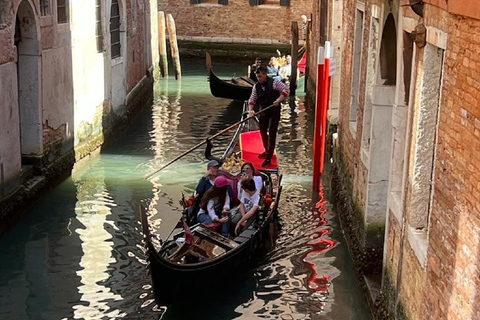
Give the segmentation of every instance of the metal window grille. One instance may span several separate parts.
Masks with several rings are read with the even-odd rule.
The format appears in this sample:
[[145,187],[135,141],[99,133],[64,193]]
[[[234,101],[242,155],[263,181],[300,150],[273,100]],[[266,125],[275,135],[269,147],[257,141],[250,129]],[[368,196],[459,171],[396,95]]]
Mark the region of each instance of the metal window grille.
[[101,11],[101,0],[96,0],[96,42],[97,52],[100,52],[104,51],[103,44],[102,20]]
[[119,9],[118,0],[112,0],[111,9],[110,25],[111,47],[111,58],[113,59],[121,56],[120,30],[120,16]]
[[66,23],[67,21],[67,0],[57,0],[57,19],[58,23]]
[[41,16],[46,16],[50,14],[50,11],[49,0],[40,0],[40,10]]

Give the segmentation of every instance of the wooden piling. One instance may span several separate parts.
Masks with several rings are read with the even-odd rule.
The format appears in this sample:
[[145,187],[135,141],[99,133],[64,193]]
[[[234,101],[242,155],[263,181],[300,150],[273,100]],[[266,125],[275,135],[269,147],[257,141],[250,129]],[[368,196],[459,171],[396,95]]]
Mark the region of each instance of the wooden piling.
[[298,25],[297,21],[292,21],[291,28],[292,39],[291,50],[291,55],[292,59],[291,64],[290,87],[290,96],[295,96],[296,92],[296,85],[297,73],[298,45],[298,39],[299,35],[298,30]]
[[177,41],[176,32],[175,22],[172,15],[168,13],[167,18],[167,26],[169,37],[171,50],[171,54],[175,71],[175,78],[177,79],[181,79],[181,68],[179,54]]
[[310,70],[310,63],[311,59],[310,52],[311,47],[310,46],[311,40],[310,42],[312,24],[311,20],[308,20],[307,24],[307,28],[306,43],[304,44],[306,48],[305,49],[305,54],[307,54],[307,58],[305,71],[304,78],[304,92],[307,92],[307,88]]
[[160,72],[162,77],[168,77],[168,66],[167,55],[166,36],[166,32],[165,15],[163,11],[159,11],[158,14],[158,22],[159,44],[159,52],[160,58],[159,56]]

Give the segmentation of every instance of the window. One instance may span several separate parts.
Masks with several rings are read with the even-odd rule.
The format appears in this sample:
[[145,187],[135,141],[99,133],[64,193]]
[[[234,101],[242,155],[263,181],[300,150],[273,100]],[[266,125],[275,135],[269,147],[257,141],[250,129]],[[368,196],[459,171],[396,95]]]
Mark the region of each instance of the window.
[[357,111],[358,107],[360,86],[361,62],[362,56],[362,48],[364,28],[363,29],[364,17],[364,11],[357,9],[355,19],[355,29],[353,51],[353,67],[352,72],[351,95],[350,118],[351,125],[350,127],[354,133],[356,131]]
[[112,0],[111,9],[110,25],[111,47],[111,58],[113,59],[121,56],[120,30],[120,14],[119,9],[118,0]]
[[207,3],[216,4],[226,5],[228,4],[228,0],[190,0],[190,3],[193,4]]
[[57,22],[60,23],[67,23],[68,21],[67,9],[68,5],[68,0],[57,0]]
[[103,43],[102,20],[101,9],[101,0],[96,0],[96,44],[97,52],[104,52]]
[[287,6],[287,8],[290,4],[290,0],[249,0],[249,4],[252,6],[261,5],[274,5]]
[[50,11],[49,0],[40,0],[40,10],[41,16],[45,16],[50,15]]

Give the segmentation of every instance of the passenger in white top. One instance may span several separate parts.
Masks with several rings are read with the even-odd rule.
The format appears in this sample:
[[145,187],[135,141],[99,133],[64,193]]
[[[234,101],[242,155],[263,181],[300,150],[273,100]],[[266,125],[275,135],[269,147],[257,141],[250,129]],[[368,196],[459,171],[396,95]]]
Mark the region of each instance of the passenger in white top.
[[238,235],[242,229],[247,228],[249,224],[253,221],[252,217],[255,215],[259,205],[260,196],[255,187],[255,184],[252,178],[248,178],[241,181],[242,194],[240,200],[239,212],[237,213],[232,222],[232,223],[236,223],[235,228],[235,235]]
[[240,201],[242,193],[241,183],[241,180],[245,179],[249,178],[254,180],[257,194],[260,194],[263,187],[263,181],[261,176],[255,176],[255,169],[252,163],[250,162],[246,162],[241,166],[241,170],[242,178],[238,183],[237,186],[237,190],[238,194],[237,197]]

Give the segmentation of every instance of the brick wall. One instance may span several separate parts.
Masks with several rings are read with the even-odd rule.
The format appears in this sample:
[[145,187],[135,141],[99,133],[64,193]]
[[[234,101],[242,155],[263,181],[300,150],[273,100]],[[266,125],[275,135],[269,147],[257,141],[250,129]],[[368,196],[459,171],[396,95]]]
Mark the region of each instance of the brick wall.
[[[429,28],[435,28],[447,33],[447,41],[445,53],[436,152],[436,160],[434,164],[434,194],[428,230],[426,267],[421,265],[410,244],[408,234],[404,234],[404,243],[400,243],[402,226],[390,212],[387,244],[389,249],[386,255],[386,262],[390,278],[395,280],[400,271],[400,301],[407,319],[480,319],[480,302],[477,291],[480,286],[480,231],[480,194],[479,190],[480,170],[476,157],[480,148],[480,110],[477,103],[480,98],[480,72],[478,66],[480,62],[480,21],[469,17],[455,15],[434,6],[426,5],[423,23]],[[417,60],[417,72],[421,72],[422,62]],[[399,254],[402,250],[400,268],[397,270]],[[407,184],[407,194],[411,194],[411,188]],[[410,211],[407,204],[407,224]],[[411,12],[406,11],[406,16],[412,17]]]
[[147,17],[150,15],[150,7],[142,2],[134,1],[126,1],[127,18],[127,93],[135,87],[145,75],[148,68],[147,54],[151,54],[147,50],[147,45],[148,41],[147,34],[147,30],[145,30],[146,22]]
[[[445,20],[448,36],[447,49],[445,53],[444,76],[438,133],[437,159],[435,165],[435,190],[432,214],[430,218],[430,235],[428,261],[427,302],[430,309],[435,310],[434,306],[443,306],[435,312],[440,316],[434,319],[480,319],[480,298],[476,292],[480,285],[480,214],[480,166],[477,159],[480,148],[480,110],[479,106],[480,88],[480,21],[451,14]],[[441,15],[434,12],[439,9],[426,7],[433,12],[427,16],[426,25],[434,25],[443,23],[434,18]]]
[[159,10],[172,15],[176,23],[177,36],[181,39],[192,39],[189,37],[206,38],[217,37],[224,41],[241,42],[248,40],[252,42],[258,41],[262,43],[267,41],[287,43],[291,40],[291,20],[300,21],[300,15],[311,13],[312,0],[298,0],[290,2],[290,8],[277,5],[270,5],[250,6],[248,0],[230,0],[227,5],[222,5],[206,3],[192,5],[189,0],[165,0],[158,3]]

